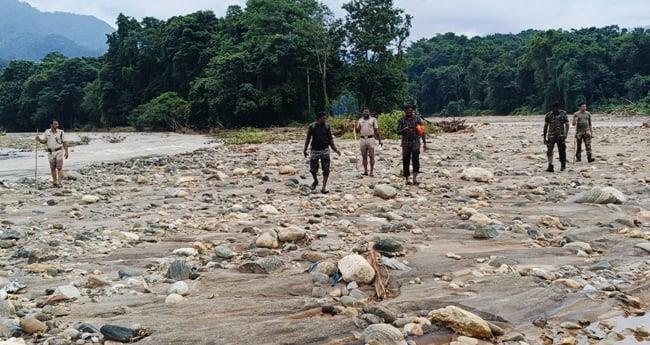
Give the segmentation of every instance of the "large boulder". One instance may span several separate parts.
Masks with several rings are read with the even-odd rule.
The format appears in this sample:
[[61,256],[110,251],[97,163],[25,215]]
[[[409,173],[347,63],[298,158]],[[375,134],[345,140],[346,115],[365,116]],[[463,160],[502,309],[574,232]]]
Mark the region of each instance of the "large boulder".
[[356,254],[352,254],[341,259],[338,263],[338,267],[344,280],[350,282],[355,281],[361,283],[371,283],[375,276],[375,272],[373,268],[363,256]]
[[364,330],[363,335],[363,339],[366,344],[371,345],[408,345],[401,331],[393,326],[388,324],[374,324],[369,326]]
[[389,185],[385,184],[379,184],[374,187],[374,195],[379,197],[383,199],[390,199],[394,198],[397,194],[397,190],[393,187]]
[[432,311],[429,315],[432,321],[442,323],[448,326],[458,334],[481,339],[491,339],[493,335],[489,324],[479,316],[454,306],[448,306],[444,308]]
[[626,198],[624,194],[616,189],[612,187],[606,187],[602,188],[598,187],[595,187],[591,190],[583,193],[577,196],[574,202],[577,203],[609,204],[621,204],[625,202]]
[[490,182],[494,177],[493,173],[485,169],[476,167],[470,167],[472,168],[467,168],[462,172],[461,177],[464,180],[482,182]]

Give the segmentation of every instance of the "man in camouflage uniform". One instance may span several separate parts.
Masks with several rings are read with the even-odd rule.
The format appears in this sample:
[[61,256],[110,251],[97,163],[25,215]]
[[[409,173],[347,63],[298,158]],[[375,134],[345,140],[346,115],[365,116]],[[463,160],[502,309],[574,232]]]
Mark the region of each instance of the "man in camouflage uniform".
[[566,168],[566,140],[569,129],[569,122],[566,111],[560,109],[559,101],[552,104],[552,110],[545,115],[544,136],[544,142],[547,146],[547,151],[548,165],[547,172],[554,172],[553,159],[553,150],[555,145],[557,145],[561,164],[561,169],[563,172]]
[[413,168],[413,180],[412,184],[418,185],[417,176],[420,171],[420,162],[419,158],[421,146],[423,151],[427,150],[426,135],[418,133],[417,128],[419,126],[423,126],[421,117],[414,115],[415,105],[408,104],[403,107],[404,111],[404,115],[398,122],[397,133],[402,136],[401,144],[402,148],[403,176],[405,177],[407,186],[411,184],[409,180],[410,172],[410,165],[412,160]]
[[583,102],[579,104],[579,111],[574,113],[573,124],[576,128],[576,161],[580,162],[581,160],[582,142],[584,142],[587,155],[587,159],[590,163],[594,161],[592,157],[591,140],[593,137],[593,133],[591,119],[591,114],[587,110],[587,104]]

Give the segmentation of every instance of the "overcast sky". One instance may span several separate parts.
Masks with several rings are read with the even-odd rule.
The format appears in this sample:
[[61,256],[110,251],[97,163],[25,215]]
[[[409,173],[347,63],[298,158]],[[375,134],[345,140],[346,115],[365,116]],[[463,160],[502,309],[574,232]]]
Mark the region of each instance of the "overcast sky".
[[[646,0],[457,0],[444,1],[438,0],[395,0],[395,4],[414,16],[411,40],[432,36],[438,33],[454,32],[470,36],[494,33],[514,33],[531,28],[537,29],[560,28],[566,29],[617,24],[622,27],[650,27],[650,1]],[[93,15],[113,25],[116,17],[120,12],[138,18],[149,16],[165,19],[175,15],[190,13],[197,10],[210,9],[220,16],[224,14],[227,7],[233,4],[245,5],[245,0],[26,0],[31,4],[43,11],[61,11]],[[340,6],[348,0],[323,0],[338,16],[345,16]]]

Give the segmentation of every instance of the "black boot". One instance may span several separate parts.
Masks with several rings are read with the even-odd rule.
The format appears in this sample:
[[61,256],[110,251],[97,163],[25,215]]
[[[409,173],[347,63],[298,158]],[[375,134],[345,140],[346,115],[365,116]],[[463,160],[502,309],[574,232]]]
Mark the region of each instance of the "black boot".
[[595,161],[591,155],[588,155],[588,162],[591,163]]
[[577,155],[576,156],[576,160],[577,162],[581,162],[581,155],[579,154]]
[[561,161],[561,171],[565,171],[566,169],[566,161]]
[[545,170],[548,172],[554,172],[554,166],[551,164],[549,164],[548,168]]

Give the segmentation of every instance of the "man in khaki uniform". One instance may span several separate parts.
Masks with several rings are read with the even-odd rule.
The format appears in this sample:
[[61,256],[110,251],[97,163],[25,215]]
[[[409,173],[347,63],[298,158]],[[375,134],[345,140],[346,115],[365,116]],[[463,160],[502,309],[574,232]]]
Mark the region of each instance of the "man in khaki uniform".
[[50,128],[44,132],[44,139],[36,135],[36,139],[39,143],[47,145],[48,156],[51,172],[53,185],[58,188],[62,187],[63,173],[63,160],[68,158],[69,155],[67,143],[64,138],[64,131],[59,129],[59,122],[56,120],[50,120]]
[[585,147],[587,154],[587,159],[589,163],[593,162],[594,160],[592,156],[591,140],[593,137],[593,132],[591,120],[591,114],[587,110],[587,104],[583,102],[579,104],[579,111],[574,113],[573,124],[576,128],[576,161],[580,162],[581,160],[582,143],[584,140]]
[[360,136],[360,146],[363,162],[364,171],[363,175],[368,177],[368,157],[370,160],[370,176],[374,176],[375,154],[375,140],[379,141],[379,145],[383,145],[379,133],[377,119],[371,116],[370,110],[367,107],[363,109],[363,117],[357,121],[356,130]]

